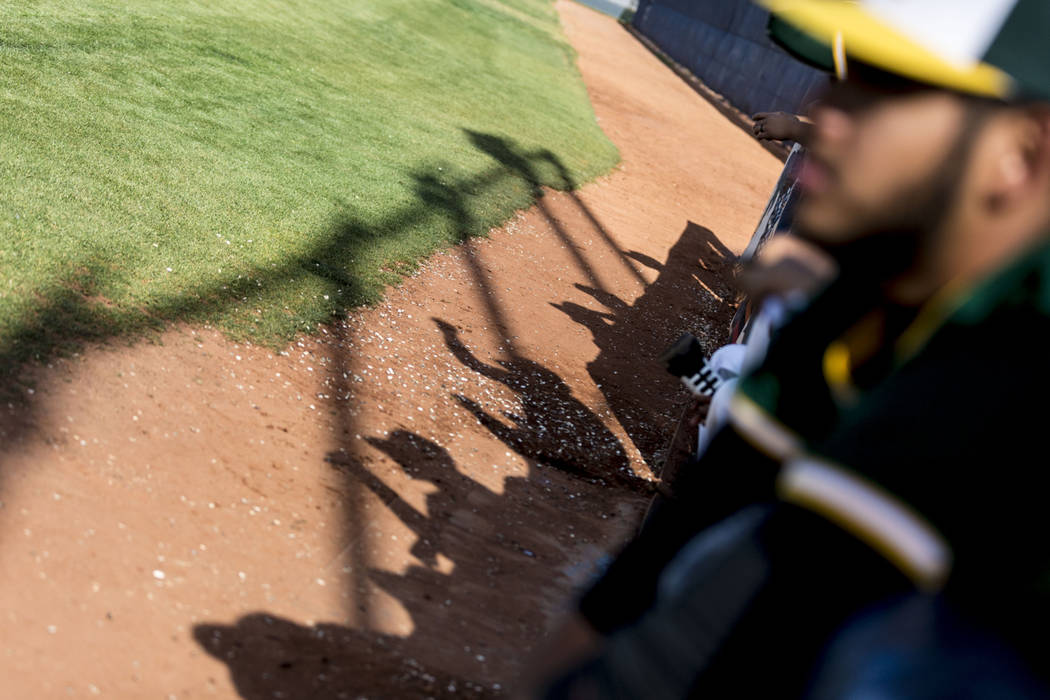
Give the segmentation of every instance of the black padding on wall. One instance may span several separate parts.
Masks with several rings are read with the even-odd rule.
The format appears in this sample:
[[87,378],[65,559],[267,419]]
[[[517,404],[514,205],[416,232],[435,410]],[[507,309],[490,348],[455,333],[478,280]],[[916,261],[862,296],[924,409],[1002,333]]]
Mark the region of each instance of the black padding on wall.
[[766,32],[768,12],[747,0],[641,0],[632,22],[635,28],[654,42],[667,54],[745,113],[780,110],[797,113],[802,111],[805,103],[815,98],[827,81],[826,75],[792,58],[769,39]]

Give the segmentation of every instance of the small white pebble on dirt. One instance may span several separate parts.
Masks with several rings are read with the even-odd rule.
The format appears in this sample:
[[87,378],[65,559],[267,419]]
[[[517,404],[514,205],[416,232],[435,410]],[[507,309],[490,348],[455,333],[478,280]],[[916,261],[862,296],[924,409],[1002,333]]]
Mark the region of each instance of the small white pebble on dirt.
[[242,572],[238,572],[238,578],[243,582],[246,580],[246,576],[245,572],[241,571]]
[[165,579],[165,572],[159,569],[152,570],[152,576],[156,579],[161,580]]
[[51,634],[56,634],[57,632],[57,627],[54,625],[49,625],[47,628],[48,633]]
[[324,586],[326,585],[325,580],[321,578],[316,578],[316,583],[320,586]]

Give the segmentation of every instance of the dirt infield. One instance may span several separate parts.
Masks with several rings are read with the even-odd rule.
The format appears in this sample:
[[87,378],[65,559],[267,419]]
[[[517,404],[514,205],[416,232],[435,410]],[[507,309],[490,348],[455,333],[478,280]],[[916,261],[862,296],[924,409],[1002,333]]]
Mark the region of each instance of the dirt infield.
[[[499,693],[599,558],[632,531],[649,487],[650,470],[686,397],[651,359],[685,328],[718,343],[728,323],[727,264],[746,244],[781,164],[713,109],[613,20],[564,0],[558,5],[602,127],[621,149],[624,163],[613,174],[572,194],[544,193],[538,204],[490,236],[435,256],[382,303],[298,341],[279,354],[230,341],[208,328],[176,328],[155,344],[99,347],[32,371],[33,393],[0,414],[4,450],[0,470],[0,589],[3,697],[242,698],[473,697]],[[503,167],[529,178],[529,157],[496,138],[476,143]]]

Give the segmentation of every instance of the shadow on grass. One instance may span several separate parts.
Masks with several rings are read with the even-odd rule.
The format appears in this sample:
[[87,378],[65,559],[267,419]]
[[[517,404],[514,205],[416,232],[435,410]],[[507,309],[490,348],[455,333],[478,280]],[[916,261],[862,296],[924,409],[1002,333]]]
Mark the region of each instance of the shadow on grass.
[[[453,244],[486,233],[471,212],[489,190],[511,179],[526,183],[535,197],[542,197],[542,181],[563,189],[577,186],[560,160],[548,150],[526,151],[504,137],[464,131],[473,144],[496,159],[494,166],[472,176],[454,178],[436,168],[412,173],[416,198],[377,222],[370,222],[345,214],[340,215],[327,236],[309,250],[268,267],[261,267],[208,284],[185,288],[173,295],[159,297],[136,308],[121,308],[106,301],[100,281],[113,279],[114,268],[101,253],[89,251],[68,276],[53,281],[48,287],[35,292],[37,301],[0,341],[0,376],[10,385],[26,362],[41,361],[91,343],[118,337],[139,338],[176,321],[212,322],[235,308],[253,308],[266,300],[267,291],[312,279],[332,285],[328,313],[338,317],[351,308],[377,301],[381,292],[355,278],[348,263],[361,257],[361,252],[383,240],[403,235],[406,230],[433,222],[450,221],[454,224]],[[392,260],[382,279],[396,284],[401,270],[412,270],[413,261]]]

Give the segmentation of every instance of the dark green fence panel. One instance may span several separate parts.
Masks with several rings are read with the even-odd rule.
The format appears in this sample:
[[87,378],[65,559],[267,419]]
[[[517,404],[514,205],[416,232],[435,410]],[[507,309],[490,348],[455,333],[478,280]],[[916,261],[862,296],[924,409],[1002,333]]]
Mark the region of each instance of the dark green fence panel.
[[739,109],[748,113],[779,110],[799,113],[806,103],[818,96],[827,79],[824,74],[792,58],[769,39],[766,32],[768,13],[748,0],[641,0],[632,22],[635,28],[649,38],[674,60],[686,67],[711,88],[722,95]]

